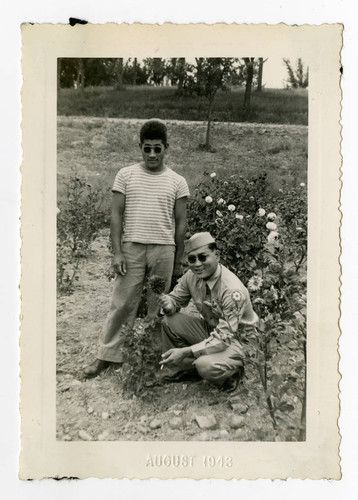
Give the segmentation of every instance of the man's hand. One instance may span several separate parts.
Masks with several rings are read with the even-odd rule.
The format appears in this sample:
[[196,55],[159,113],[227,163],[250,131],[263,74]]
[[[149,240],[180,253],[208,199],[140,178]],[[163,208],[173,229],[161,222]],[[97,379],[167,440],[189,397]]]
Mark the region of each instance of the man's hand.
[[116,274],[125,275],[127,270],[126,267],[126,260],[122,252],[117,252],[119,253],[114,254],[112,263],[113,269]]
[[169,314],[174,312],[173,309],[174,309],[173,304],[171,300],[168,295],[167,295],[161,294],[163,295],[157,296],[157,301],[159,306],[163,309],[164,313],[165,313]]
[[164,353],[162,355],[162,360],[160,361],[160,365],[163,365],[171,367],[175,367],[179,365],[184,359],[192,355],[192,352],[190,347],[185,347],[181,348],[174,348],[170,349]]

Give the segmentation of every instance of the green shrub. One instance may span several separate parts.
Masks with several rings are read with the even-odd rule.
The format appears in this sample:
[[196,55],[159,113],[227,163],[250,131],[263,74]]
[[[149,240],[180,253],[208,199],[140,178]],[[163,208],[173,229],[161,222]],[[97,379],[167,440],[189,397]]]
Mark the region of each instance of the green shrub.
[[107,215],[101,208],[105,193],[100,189],[94,189],[91,184],[78,177],[71,177],[69,181],[65,184],[66,193],[64,202],[59,203],[57,217],[57,289],[60,294],[72,293],[75,281],[78,281],[78,273],[81,260],[87,257],[90,250],[90,245],[97,236],[99,231],[107,222]]

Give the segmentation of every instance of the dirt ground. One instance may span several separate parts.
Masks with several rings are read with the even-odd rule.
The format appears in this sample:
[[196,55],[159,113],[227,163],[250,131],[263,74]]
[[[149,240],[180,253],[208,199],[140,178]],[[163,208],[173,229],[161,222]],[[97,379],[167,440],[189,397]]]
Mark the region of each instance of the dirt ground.
[[[268,441],[295,440],[295,428],[274,430],[264,402],[261,388],[254,380],[253,374],[247,369],[246,377],[235,393],[230,395],[202,381],[179,383],[170,383],[154,386],[145,398],[128,397],[123,394],[121,380],[121,369],[111,367],[92,380],[86,380],[83,376],[83,368],[96,358],[98,337],[108,310],[111,293],[111,285],[106,275],[110,267],[111,259],[108,247],[108,232],[104,231],[93,244],[90,257],[83,262],[78,283],[72,296],[58,296],[57,329],[57,439],[66,441],[85,440],[112,441],[122,440],[139,441],[148,440],[181,441]],[[207,421],[203,423],[200,417],[207,417]]]

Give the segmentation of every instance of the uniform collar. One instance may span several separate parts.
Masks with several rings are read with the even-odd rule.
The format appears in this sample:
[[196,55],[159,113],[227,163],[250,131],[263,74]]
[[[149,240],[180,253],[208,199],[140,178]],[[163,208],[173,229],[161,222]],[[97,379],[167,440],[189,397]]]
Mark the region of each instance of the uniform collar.
[[218,266],[216,270],[212,276],[207,280],[203,280],[208,286],[211,291],[221,275],[222,270],[221,265],[222,264],[218,264]]

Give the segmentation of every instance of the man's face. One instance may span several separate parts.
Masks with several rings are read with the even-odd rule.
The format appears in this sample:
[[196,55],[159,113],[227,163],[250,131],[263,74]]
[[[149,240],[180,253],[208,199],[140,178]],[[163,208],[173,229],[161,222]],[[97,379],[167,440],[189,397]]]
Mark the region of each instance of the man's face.
[[217,268],[219,261],[219,254],[217,250],[211,251],[207,245],[189,253],[187,257],[190,268],[194,274],[201,278],[205,280],[209,279],[215,272]]
[[166,147],[161,139],[148,140],[146,139],[140,146],[140,147],[145,165],[146,168],[151,171],[158,171],[162,170],[163,166],[163,162],[167,147]]

